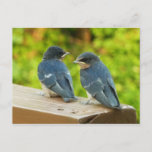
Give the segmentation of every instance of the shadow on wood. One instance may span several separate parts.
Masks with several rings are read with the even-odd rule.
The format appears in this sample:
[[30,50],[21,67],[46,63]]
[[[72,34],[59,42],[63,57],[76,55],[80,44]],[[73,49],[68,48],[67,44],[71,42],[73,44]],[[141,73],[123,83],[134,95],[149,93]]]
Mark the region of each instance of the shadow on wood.
[[[42,96],[38,94],[41,90],[27,87],[25,87],[18,85],[13,85],[13,123],[16,124],[74,124],[89,123],[94,124],[92,123],[101,124],[132,124],[136,123],[136,112],[134,108],[130,106],[126,105],[122,105],[122,110],[115,110],[106,108],[101,106],[101,104],[83,105],[78,102],[74,102],[66,103],[60,98],[50,98]],[[86,98],[85,98],[81,98],[79,99],[86,100]]]

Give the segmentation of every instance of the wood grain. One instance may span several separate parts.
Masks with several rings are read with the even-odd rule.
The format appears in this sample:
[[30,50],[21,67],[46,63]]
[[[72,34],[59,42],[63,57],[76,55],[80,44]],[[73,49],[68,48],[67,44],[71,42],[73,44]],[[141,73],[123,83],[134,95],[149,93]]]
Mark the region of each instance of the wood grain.
[[[63,98],[50,98],[43,96],[42,97],[39,93],[41,90],[22,86],[13,84],[13,123],[16,124],[67,124],[71,124],[76,123],[74,124],[83,123],[132,123],[136,123],[136,112],[134,108],[128,105],[122,105],[123,109],[121,111],[119,110],[114,110],[107,108],[104,107],[100,104],[96,104],[84,105],[79,103],[81,102],[74,102],[66,103],[61,99]],[[80,98],[80,100],[88,100],[85,98]]]

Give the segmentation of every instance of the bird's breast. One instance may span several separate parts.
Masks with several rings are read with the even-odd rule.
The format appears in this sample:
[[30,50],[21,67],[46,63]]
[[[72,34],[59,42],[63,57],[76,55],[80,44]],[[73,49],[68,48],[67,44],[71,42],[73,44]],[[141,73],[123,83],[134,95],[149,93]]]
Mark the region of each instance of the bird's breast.
[[55,97],[60,96],[58,95],[54,92],[46,87],[45,85],[41,83],[43,92],[44,92],[45,96],[50,97]]

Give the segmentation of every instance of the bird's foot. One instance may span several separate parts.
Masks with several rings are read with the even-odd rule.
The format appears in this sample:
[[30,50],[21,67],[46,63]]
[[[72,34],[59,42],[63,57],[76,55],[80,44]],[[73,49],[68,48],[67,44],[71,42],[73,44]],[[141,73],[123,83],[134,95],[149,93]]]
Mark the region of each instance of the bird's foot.
[[51,98],[55,98],[60,97],[60,95],[54,94],[49,94],[50,99]]
[[91,100],[84,100],[80,101],[80,103],[84,105],[91,104]]
[[71,101],[71,99],[69,98],[63,98],[64,102],[66,102],[67,103]]
[[38,95],[45,96],[45,93],[42,91],[37,92]]
[[49,94],[42,91],[40,91],[36,93],[41,96],[50,97],[50,95]]
[[75,98],[63,98],[65,100],[63,101],[67,103],[70,102],[75,102],[79,99]]
[[79,101],[79,98],[75,96],[76,97],[72,98],[71,99],[72,102],[76,102]]

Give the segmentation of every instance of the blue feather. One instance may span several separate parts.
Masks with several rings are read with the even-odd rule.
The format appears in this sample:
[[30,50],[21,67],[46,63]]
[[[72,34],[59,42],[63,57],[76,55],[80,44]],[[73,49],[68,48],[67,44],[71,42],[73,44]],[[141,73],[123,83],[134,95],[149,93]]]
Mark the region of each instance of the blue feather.
[[114,83],[110,73],[106,66],[101,62],[97,62],[94,64],[90,66],[92,67],[85,69],[81,69],[80,72],[80,77],[82,86],[97,100],[102,104],[108,107],[113,108],[117,107],[116,108],[120,106]]
[[55,59],[50,59],[52,60],[44,60],[39,64],[38,69],[38,76],[40,81],[49,89],[53,91],[57,94],[61,96],[66,100],[70,98],[75,98],[73,89],[72,80],[70,73],[64,63],[60,61]]

